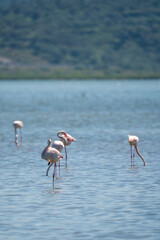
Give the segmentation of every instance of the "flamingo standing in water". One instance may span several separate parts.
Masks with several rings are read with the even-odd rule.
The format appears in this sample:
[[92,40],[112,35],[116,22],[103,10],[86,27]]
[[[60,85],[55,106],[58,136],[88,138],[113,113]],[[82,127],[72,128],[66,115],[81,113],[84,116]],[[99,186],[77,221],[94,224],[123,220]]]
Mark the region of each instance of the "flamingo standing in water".
[[[138,149],[137,144],[139,140],[140,139],[136,136],[132,136],[128,135],[128,140],[130,145],[131,151],[131,166],[135,165],[134,164],[135,151],[135,149],[137,153],[141,158],[143,161],[145,167],[146,165],[146,163],[143,157],[140,153]],[[134,151],[132,156],[132,154],[132,146],[134,146]],[[133,162],[132,160],[133,157]]]
[[[61,153],[65,145],[63,144],[66,144],[67,141],[66,140],[63,136],[59,136],[60,140],[57,140],[53,142],[52,147],[53,148],[57,149],[60,153]],[[49,166],[46,173],[46,176],[48,176],[49,169],[50,169],[53,164],[53,163],[50,164],[49,162]],[[59,172],[60,170],[60,160],[59,162]],[[60,176],[60,171],[59,174]]]
[[67,151],[66,146],[69,146],[71,143],[76,141],[76,139],[72,137],[72,136],[68,134],[63,130],[62,130],[58,132],[57,135],[59,138],[62,137],[64,137],[66,141],[64,144],[66,159],[66,168],[67,166]]
[[49,162],[47,163],[54,163],[53,179],[53,189],[54,187],[54,179],[55,175],[56,163],[62,159],[63,157],[60,152],[56,149],[51,147],[51,139],[49,139],[48,142],[48,144],[46,148],[42,151],[41,158],[47,161]]
[[21,130],[20,131],[20,140],[22,144],[22,138],[21,127],[25,126],[24,125],[22,121],[15,121],[14,120],[13,125],[15,129],[15,142],[17,146],[18,144],[18,138],[17,129]]

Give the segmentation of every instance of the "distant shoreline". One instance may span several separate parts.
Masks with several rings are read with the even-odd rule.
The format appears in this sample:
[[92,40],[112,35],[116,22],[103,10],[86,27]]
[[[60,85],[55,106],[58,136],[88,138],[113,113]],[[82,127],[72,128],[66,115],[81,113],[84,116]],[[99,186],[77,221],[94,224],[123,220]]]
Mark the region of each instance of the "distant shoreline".
[[150,72],[151,73],[139,72],[134,72],[114,73],[104,73],[103,71],[95,70],[77,70],[65,71],[60,69],[56,70],[46,69],[45,71],[41,69],[24,69],[26,70],[13,69],[7,70],[9,69],[0,69],[0,80],[9,80],[13,79],[18,80],[64,80],[73,80],[77,79],[81,80],[90,79],[104,80],[125,79],[160,79],[160,73],[156,73]]

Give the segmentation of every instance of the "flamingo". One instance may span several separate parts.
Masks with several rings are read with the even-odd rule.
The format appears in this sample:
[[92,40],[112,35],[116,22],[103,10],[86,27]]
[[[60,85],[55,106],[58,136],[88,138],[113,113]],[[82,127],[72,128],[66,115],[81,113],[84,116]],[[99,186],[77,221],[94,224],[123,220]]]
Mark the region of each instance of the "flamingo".
[[58,132],[57,135],[59,138],[63,136],[66,140],[66,143],[64,143],[65,152],[66,158],[66,168],[67,166],[67,151],[66,146],[69,146],[72,142],[76,142],[76,139],[72,137],[72,136],[68,134],[63,130],[62,130]]
[[54,187],[54,179],[55,175],[56,163],[62,159],[63,157],[60,152],[56,149],[51,147],[51,139],[48,139],[48,143],[47,141],[48,144],[46,148],[42,151],[41,158],[47,161],[48,161],[49,165],[50,163],[54,163],[53,179],[53,189]]
[[25,126],[24,125],[22,121],[15,121],[14,120],[13,125],[15,129],[15,142],[17,146],[18,144],[18,137],[17,130],[19,127],[20,133],[20,139],[22,144],[22,138],[21,127]]
[[[133,158],[133,166],[134,164],[135,151],[135,149],[137,153],[141,158],[143,161],[145,167],[146,165],[146,163],[143,157],[140,153],[138,149],[137,144],[139,140],[140,139],[136,136],[132,136],[128,135],[128,140],[130,145],[131,151],[131,167],[132,165],[132,158]],[[132,146],[134,146],[134,151],[133,156],[132,155]]]
[[[63,144],[66,144],[67,141],[66,140],[63,136],[59,136],[60,140],[57,140],[53,142],[52,147],[53,148],[57,149],[60,153],[61,153],[65,145]],[[50,169],[53,164],[53,163],[50,164],[49,162],[49,166],[46,173],[46,176],[48,176],[49,169]],[[59,162],[59,168],[60,166],[60,160]]]

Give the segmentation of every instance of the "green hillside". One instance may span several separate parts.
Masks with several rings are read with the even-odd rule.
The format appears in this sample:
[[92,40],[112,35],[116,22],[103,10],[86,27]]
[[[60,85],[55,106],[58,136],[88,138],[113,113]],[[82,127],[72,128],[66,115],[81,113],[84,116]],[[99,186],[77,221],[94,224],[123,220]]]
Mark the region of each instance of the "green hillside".
[[95,78],[156,77],[160,77],[160,1],[158,0],[90,0],[0,0],[0,78],[91,78]]

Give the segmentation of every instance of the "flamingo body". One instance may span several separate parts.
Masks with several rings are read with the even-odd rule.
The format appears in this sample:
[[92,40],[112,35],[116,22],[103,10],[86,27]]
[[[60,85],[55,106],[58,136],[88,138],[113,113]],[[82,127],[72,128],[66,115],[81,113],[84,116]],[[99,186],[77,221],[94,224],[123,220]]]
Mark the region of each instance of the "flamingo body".
[[13,125],[16,129],[19,128],[23,127],[24,125],[22,121],[15,121],[14,120]]
[[53,148],[57,149],[59,152],[63,152],[62,151],[64,147],[64,143],[61,141],[57,140],[53,142],[52,147]]
[[132,136],[128,135],[128,140],[130,145],[134,146],[138,143],[136,142],[139,142],[139,138],[136,136]]
[[49,138],[48,142],[48,146],[43,150],[41,155],[42,159],[43,159],[49,162],[53,162],[53,163],[57,162],[61,160],[61,158],[63,158],[61,154],[57,149],[53,148],[49,145],[51,145],[51,141]]

